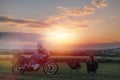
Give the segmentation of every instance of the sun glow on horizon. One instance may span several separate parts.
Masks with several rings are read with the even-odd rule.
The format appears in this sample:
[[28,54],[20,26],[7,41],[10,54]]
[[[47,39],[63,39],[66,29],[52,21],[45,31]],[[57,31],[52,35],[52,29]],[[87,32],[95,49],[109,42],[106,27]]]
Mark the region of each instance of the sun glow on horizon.
[[56,32],[58,31],[54,32],[53,37],[55,38],[52,38],[56,40],[63,41],[68,40],[69,37],[70,39],[70,33],[69,33],[62,31],[60,31]]
[[46,38],[44,39],[51,43],[60,44],[71,44],[75,42],[75,38],[74,33],[70,32],[68,29],[62,28],[58,28],[54,30],[49,30],[46,34],[45,32],[45,36]]

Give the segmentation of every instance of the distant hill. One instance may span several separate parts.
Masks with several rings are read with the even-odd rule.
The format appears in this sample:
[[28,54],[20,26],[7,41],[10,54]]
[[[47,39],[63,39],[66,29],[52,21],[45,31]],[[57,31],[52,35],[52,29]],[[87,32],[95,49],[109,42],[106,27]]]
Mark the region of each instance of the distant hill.
[[73,45],[73,47],[75,47],[77,49],[94,49],[92,50],[97,49],[109,49],[116,48],[120,48],[120,42],[114,42],[116,43],[112,42],[110,43],[98,43],[85,45]]

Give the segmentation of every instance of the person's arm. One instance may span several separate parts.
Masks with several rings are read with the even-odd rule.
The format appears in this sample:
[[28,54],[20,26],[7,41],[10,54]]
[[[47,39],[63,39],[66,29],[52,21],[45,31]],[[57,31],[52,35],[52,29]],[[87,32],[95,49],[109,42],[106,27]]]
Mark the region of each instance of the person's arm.
[[96,67],[98,70],[98,63],[96,61]]
[[50,54],[46,48],[44,48],[45,55],[46,53],[49,57],[50,55]]
[[95,68],[98,69],[98,63],[99,62],[95,61]]

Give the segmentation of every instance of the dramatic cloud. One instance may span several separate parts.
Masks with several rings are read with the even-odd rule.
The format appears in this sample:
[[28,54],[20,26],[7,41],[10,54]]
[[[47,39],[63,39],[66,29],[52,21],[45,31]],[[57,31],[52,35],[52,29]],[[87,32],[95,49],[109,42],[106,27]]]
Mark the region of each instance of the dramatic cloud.
[[[4,22],[8,23],[12,22],[10,23],[22,24],[26,24],[30,25],[35,24],[39,25],[39,27],[44,27],[49,26],[49,24],[43,21],[30,20],[26,19],[17,19],[12,17],[6,16],[1,16],[0,14],[0,22],[2,23],[6,23]],[[33,25],[33,27],[34,27],[34,26]],[[38,26],[37,25],[37,27],[38,27]]]
[[8,22],[21,23],[37,23],[35,21],[29,20],[20,19],[16,19],[12,17],[6,16],[0,16],[0,22]]
[[[48,17],[46,21],[48,21],[48,23],[57,24],[64,26],[71,27],[87,27],[90,25],[88,24],[93,24],[93,22],[86,20],[85,20],[81,17],[84,17],[88,15],[94,14],[97,9],[102,8],[107,6],[107,2],[104,0],[92,0],[91,4],[84,5],[83,7],[75,6],[77,7],[65,7],[61,6],[57,7],[58,9],[58,13],[52,16]],[[98,23],[99,21],[97,19]],[[94,22],[95,24],[96,22],[97,21]]]
[[82,6],[84,7],[58,7],[59,11],[59,14],[63,16],[67,16],[76,17],[80,17],[88,15],[93,14],[96,9],[97,11],[97,8],[102,8],[107,6],[107,2],[104,0],[93,0],[92,3],[93,4]]
[[73,8],[63,7],[58,7],[59,11],[60,11],[60,15],[66,16],[79,17],[89,15],[95,12],[93,11],[95,10],[89,9],[91,8],[87,9],[89,8],[85,9],[87,7],[83,8],[77,7]]
[[85,5],[84,8],[86,10],[92,10],[93,11],[97,9],[93,6],[91,5],[90,5]]
[[106,1],[104,0],[93,0],[92,3],[95,7],[99,8],[106,7],[108,5]]
[[[19,19],[7,16],[0,16],[0,22],[1,24],[6,26],[6,24],[10,26],[17,26],[15,27],[19,26],[23,27],[24,25],[24,27],[39,28],[45,28],[52,27],[56,25],[58,25],[70,27],[84,27],[88,26],[88,23],[85,22],[89,22],[87,20],[83,21],[85,20],[81,20],[81,16],[82,17],[93,14],[97,9],[102,8],[107,6],[107,2],[104,0],[92,0],[91,4],[84,5],[83,7],[75,6],[77,7],[65,7],[61,6],[57,7],[58,9],[58,13],[56,14],[54,14],[41,21],[37,20],[25,19]],[[3,23],[5,24],[2,24]]]

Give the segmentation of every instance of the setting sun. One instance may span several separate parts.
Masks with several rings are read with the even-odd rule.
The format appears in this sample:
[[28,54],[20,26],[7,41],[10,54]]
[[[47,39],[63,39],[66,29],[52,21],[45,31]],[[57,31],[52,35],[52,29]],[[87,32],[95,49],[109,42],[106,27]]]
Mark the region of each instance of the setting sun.
[[69,36],[69,34],[64,32],[60,32],[58,33],[57,33],[53,36],[56,38],[63,40],[68,38]]
[[65,44],[71,44],[71,43],[75,42],[74,39],[75,38],[74,34],[70,32],[71,31],[64,29],[66,28],[60,28],[62,29],[49,30],[45,35],[47,41],[50,42],[58,44],[62,44],[60,43]]

